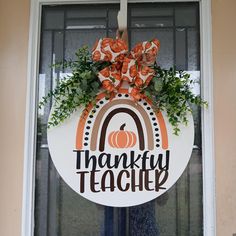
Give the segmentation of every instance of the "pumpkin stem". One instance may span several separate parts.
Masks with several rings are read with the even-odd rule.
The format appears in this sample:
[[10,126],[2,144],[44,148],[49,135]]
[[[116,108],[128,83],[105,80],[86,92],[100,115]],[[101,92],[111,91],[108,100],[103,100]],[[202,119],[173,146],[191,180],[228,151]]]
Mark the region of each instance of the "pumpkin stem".
[[124,130],[125,125],[126,126],[125,122],[124,124],[120,126],[120,130]]

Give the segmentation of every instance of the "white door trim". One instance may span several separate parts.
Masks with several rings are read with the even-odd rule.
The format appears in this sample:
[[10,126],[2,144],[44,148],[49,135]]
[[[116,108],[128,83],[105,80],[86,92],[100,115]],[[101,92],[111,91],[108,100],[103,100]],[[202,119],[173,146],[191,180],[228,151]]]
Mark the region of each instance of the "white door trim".
[[203,166],[203,206],[204,228],[204,236],[216,236],[216,208],[215,203],[216,199],[215,194],[215,166],[214,143],[214,123],[213,100],[213,76],[212,53],[212,31],[211,0],[200,0],[200,24],[201,66],[201,88],[202,98],[207,101],[209,105],[208,109],[202,109],[202,144]]
[[[36,104],[38,93],[38,67],[39,57],[40,35],[41,10],[42,5],[59,4],[80,4],[103,3],[119,3],[119,0],[103,0],[101,1],[95,0],[31,0],[30,15],[29,43],[28,52],[27,95],[26,108],[25,131],[24,162],[23,192],[22,213],[22,227],[21,236],[33,236],[34,230],[34,203],[35,181],[35,159],[36,155],[35,150],[36,136],[37,104]],[[128,0],[128,2],[187,2],[191,1],[200,3],[201,59],[202,96],[209,104],[209,108],[202,111],[202,144],[203,166],[203,204],[204,232],[205,236],[216,236],[215,211],[215,164],[214,151],[213,94],[212,54],[211,23],[211,0],[161,0]]]

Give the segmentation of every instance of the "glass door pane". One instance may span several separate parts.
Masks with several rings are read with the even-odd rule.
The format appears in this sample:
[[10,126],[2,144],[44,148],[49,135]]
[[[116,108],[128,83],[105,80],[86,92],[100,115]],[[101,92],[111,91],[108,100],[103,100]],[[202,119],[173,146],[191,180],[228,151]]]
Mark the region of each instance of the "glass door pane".
[[[46,125],[51,105],[51,103],[38,112],[37,135],[35,208],[35,235],[42,236],[46,235],[51,236],[97,235],[134,236],[157,235],[166,236],[175,235],[184,236],[195,235],[203,235],[202,206],[202,167],[201,144],[201,122],[200,109],[194,106],[195,141],[191,158],[189,164],[179,180],[172,188],[160,197],[148,203],[138,206],[126,208],[118,208],[106,207],[90,202],[73,191],[59,176],[50,158],[47,143]],[[64,73],[70,72],[53,69],[50,65],[63,60],[73,59],[77,49],[86,44],[91,49],[96,39],[103,37],[114,37],[117,26],[117,13],[120,7],[115,4],[107,5],[100,4],[94,5],[75,5],[43,6],[42,17],[39,75],[39,99],[54,88],[58,80],[62,78]],[[194,93],[200,94],[200,61],[199,38],[199,9],[197,3],[141,3],[128,5],[128,27],[130,47],[140,41],[158,38],[161,43],[161,49],[156,62],[162,67],[167,68],[176,65],[177,69],[189,71],[195,79]]]

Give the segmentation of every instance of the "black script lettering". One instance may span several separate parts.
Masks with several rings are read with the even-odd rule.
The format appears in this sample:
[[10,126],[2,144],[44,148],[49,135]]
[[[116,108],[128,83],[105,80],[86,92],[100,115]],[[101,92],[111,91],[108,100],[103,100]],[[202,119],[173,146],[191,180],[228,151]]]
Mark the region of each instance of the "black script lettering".
[[73,150],[73,152],[77,152],[76,159],[76,169],[80,169],[81,167],[81,152],[84,152],[84,150]]
[[76,173],[80,175],[80,192],[83,193],[84,192],[85,180],[85,174],[89,173],[89,171],[80,171]]
[[169,164],[170,152],[168,149],[166,152],[166,166],[163,168],[168,171],[169,169]]
[[131,151],[130,154],[130,165],[127,166],[131,168],[131,169],[135,169],[134,168],[135,165],[138,169],[139,167],[140,166],[135,163],[141,158],[141,157],[140,153],[136,158],[136,160],[134,156],[135,152],[133,151]]
[[122,153],[119,157],[119,155],[115,155],[115,165],[114,165],[116,169],[118,168],[121,161],[123,158],[123,168],[126,169],[128,168],[127,161],[127,154],[126,153]]
[[129,178],[130,176],[130,175],[129,171],[125,170],[123,170],[119,172],[117,179],[117,188],[121,191],[128,191],[128,190],[130,186],[129,182],[128,184],[127,182],[124,189],[122,186],[122,181],[123,183],[122,178],[123,174],[126,174],[126,177]]
[[[114,173],[110,170],[106,170],[108,171],[105,171],[102,177],[101,182],[101,188],[104,193],[108,187],[109,190],[110,189],[111,192],[113,192],[115,188],[114,183]],[[108,186],[106,186],[106,178],[108,175],[109,173],[110,179],[110,185]]]
[[106,166],[109,168],[111,168],[111,164],[110,166],[111,160],[111,154],[103,153],[102,152],[99,156],[98,163],[99,167],[102,168]]
[[155,188],[150,189],[149,186],[150,183],[153,183],[153,181],[150,181],[149,178],[149,171],[151,170],[145,170],[144,173],[144,181],[145,189],[149,191],[153,191],[154,189]]
[[[151,155],[150,160],[150,168],[152,169],[156,169],[158,165],[158,168],[161,170],[168,170],[169,168],[169,149],[168,151],[167,149],[166,154],[165,158],[164,157],[163,159],[163,154],[159,154],[157,159],[155,163],[155,159],[156,159],[154,155]],[[164,158],[165,159],[165,163],[164,160]]]
[[[161,189],[166,189],[165,187],[161,187],[166,181],[168,177],[169,174],[168,171],[163,169],[164,170],[155,170],[155,177],[156,181],[155,190],[157,192]],[[161,177],[163,175],[165,176],[163,176],[161,180]]]
[[135,192],[136,187],[138,187],[139,191],[142,191],[143,189],[143,170],[139,170],[139,180],[138,182],[140,183],[136,184],[135,171],[133,168],[131,171],[131,191],[134,192]]
[[[92,155],[90,156],[90,150],[75,150],[77,154],[76,168],[79,169],[88,168],[92,171],[97,170],[99,166],[99,168],[116,169],[120,168],[125,169],[138,169],[142,168],[142,170],[151,169],[156,169],[157,167],[161,170],[162,169],[169,170],[169,163],[170,151],[168,150],[163,154],[161,153],[156,155],[154,154],[148,155],[149,151],[145,151],[139,154],[136,154],[135,151],[131,151],[129,156],[127,153],[123,153],[120,155],[115,155],[113,156],[109,153],[102,153],[98,156]],[[84,166],[81,164],[84,163]],[[83,157],[84,154],[84,159]]]
[[89,156],[89,152],[87,149],[85,152],[85,167],[88,168],[91,161],[92,159],[92,166],[91,170],[94,170],[92,171],[96,170],[97,161],[97,157],[95,155]]
[[96,187],[94,186],[99,184],[99,182],[95,182],[95,176],[96,172],[101,172],[98,170],[94,170],[96,171],[91,171],[90,174],[91,174],[90,183],[90,188],[92,192],[100,192],[100,190],[96,190],[95,188]]
[[146,170],[147,166],[146,167],[147,159],[149,159],[149,157],[147,155],[149,151],[145,151],[143,154],[142,159],[142,170]]

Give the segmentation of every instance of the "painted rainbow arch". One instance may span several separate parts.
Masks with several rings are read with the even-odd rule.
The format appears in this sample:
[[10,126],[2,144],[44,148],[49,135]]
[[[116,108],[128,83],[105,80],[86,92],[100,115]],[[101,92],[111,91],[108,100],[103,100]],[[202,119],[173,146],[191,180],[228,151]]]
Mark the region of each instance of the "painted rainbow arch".
[[[147,150],[153,150],[154,146],[153,127],[150,121],[147,111],[140,105],[136,103],[129,99],[121,98],[123,99],[116,99],[112,100],[104,105],[99,111],[94,121],[92,130],[90,131],[91,135],[90,144],[90,150],[95,151],[98,146],[99,151],[104,151],[105,147],[105,142],[107,135],[107,127],[109,123],[113,116],[119,113],[125,113],[131,116],[133,119],[139,132],[139,138],[138,136],[139,146],[139,150],[144,150],[146,146]],[[84,148],[85,131],[87,121],[95,105],[89,104],[84,110],[80,118],[77,126],[76,137],[76,149],[80,150]],[[161,140],[162,140],[161,145],[164,150],[168,149],[168,138],[166,125],[162,113],[159,111],[155,112],[155,116],[158,123],[159,124]],[[107,116],[103,122],[102,122],[104,115],[108,109],[109,109],[116,105],[121,105],[121,107],[112,110]],[[145,131],[143,128],[139,119],[139,118],[136,114],[137,111],[143,118],[145,125]],[[102,100],[106,95],[105,93],[100,93],[96,99],[96,103]],[[119,92],[121,94],[128,94],[128,89],[120,89]],[[153,103],[148,99],[144,99],[150,106]],[[102,135],[98,141],[99,134],[98,134],[100,127]],[[128,105],[133,109],[122,107],[123,104]],[[147,135],[147,140],[144,140],[144,131]]]

